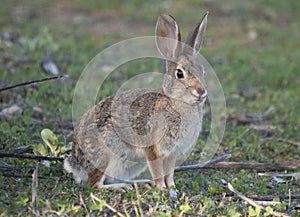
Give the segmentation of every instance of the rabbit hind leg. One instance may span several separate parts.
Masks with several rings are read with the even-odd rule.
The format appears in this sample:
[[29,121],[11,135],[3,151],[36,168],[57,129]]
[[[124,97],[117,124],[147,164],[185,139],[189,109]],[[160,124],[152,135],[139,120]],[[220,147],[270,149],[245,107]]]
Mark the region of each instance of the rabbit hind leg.
[[175,187],[174,178],[174,172],[176,161],[176,154],[174,153],[172,153],[163,160],[164,172],[164,179],[167,188],[170,188]]
[[100,183],[103,183],[105,178],[105,176],[103,172],[99,170],[96,169],[88,173],[88,177],[87,184],[89,187],[98,188],[99,188]]
[[101,171],[96,169],[88,174],[88,180],[87,185],[94,188],[99,189],[108,189],[115,190],[124,191],[124,189],[132,189],[132,185],[128,183],[111,183],[107,184],[105,183],[107,178],[109,178]]
[[134,185],[134,184],[141,185],[147,188],[148,189],[150,189],[153,184],[154,186],[154,182],[151,180],[146,179],[142,179],[140,180],[136,180],[120,182],[107,184],[103,184],[103,181],[101,184],[101,181],[99,182],[97,187],[100,188],[105,189],[118,190],[122,191],[127,190],[132,190]]

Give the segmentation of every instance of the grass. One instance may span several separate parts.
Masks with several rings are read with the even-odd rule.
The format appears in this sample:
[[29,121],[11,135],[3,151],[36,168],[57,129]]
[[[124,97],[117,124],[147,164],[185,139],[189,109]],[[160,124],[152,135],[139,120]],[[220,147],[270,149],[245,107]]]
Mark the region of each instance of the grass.
[[[61,148],[55,155],[62,157],[69,154],[63,150],[72,144],[72,99],[75,85],[84,67],[92,57],[105,48],[121,40],[142,35],[153,35],[157,16],[162,13],[172,14],[177,19],[184,35],[201,17],[206,10],[210,11],[207,33],[202,53],[209,61],[215,70],[223,87],[227,104],[227,123],[225,135],[216,155],[232,152],[231,161],[242,161],[272,163],[300,163],[300,148],[290,143],[278,141],[278,138],[299,142],[300,84],[298,65],[300,55],[299,28],[299,16],[300,2],[296,0],[284,1],[267,1],[257,0],[244,2],[235,0],[223,1],[195,1],[183,2],[179,1],[147,2],[131,1],[125,5],[117,1],[93,1],[89,4],[80,0],[69,2],[55,0],[50,2],[46,1],[6,1],[0,9],[0,88],[15,83],[48,77],[40,68],[40,64],[43,59],[50,56],[55,58],[62,74],[68,74],[68,79],[58,80],[16,89],[0,93],[0,111],[17,103],[22,112],[8,117],[0,115],[0,150],[6,153],[21,147],[27,147],[26,152],[30,154],[54,155],[42,139],[40,133],[45,128],[52,130],[57,146]],[[280,201],[279,205],[267,207],[294,216],[300,216],[295,207],[300,199],[288,198],[289,192],[293,195],[300,195],[299,180],[289,180],[283,183],[273,182],[271,177],[259,177],[256,170],[203,170],[178,172],[174,175],[180,198],[173,202],[166,193],[140,188],[138,195],[134,190],[123,193],[105,190],[94,190],[76,185],[70,175],[63,171],[47,168],[44,161],[39,161],[14,158],[1,158],[0,189],[0,216],[33,215],[31,176],[36,164],[39,168],[38,207],[41,215],[60,215],[64,216],[91,215],[119,215],[130,215],[178,216],[183,215],[234,216],[261,216],[271,214],[266,211],[258,210],[236,197],[227,187],[225,182],[230,182],[235,189],[250,197],[272,197],[273,201]],[[115,77],[125,79],[134,75],[133,70],[147,71],[146,65],[155,70],[163,70],[160,61],[150,59],[146,61],[136,61],[120,67],[121,75],[117,73],[106,83],[98,98],[110,95],[118,88],[119,83],[113,82]],[[200,159],[199,153],[207,134],[203,133],[189,160]],[[51,168],[61,168],[62,162],[51,162]],[[269,126],[269,129],[257,130],[252,126]],[[206,117],[204,129],[209,128],[209,118]],[[256,118],[268,111],[260,120]],[[4,37],[9,32],[9,38]]]

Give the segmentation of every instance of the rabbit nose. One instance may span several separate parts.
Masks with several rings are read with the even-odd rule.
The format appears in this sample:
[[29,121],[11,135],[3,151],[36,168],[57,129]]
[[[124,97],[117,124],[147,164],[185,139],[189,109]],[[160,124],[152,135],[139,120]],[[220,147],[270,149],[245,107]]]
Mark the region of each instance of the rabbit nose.
[[203,87],[200,87],[196,88],[195,92],[198,94],[194,94],[198,96],[197,97],[201,98],[205,98],[207,94],[207,93],[206,89],[202,88]]
[[203,99],[205,99],[207,96],[207,90],[205,89],[200,98]]
[[198,98],[201,99],[201,100],[206,98],[207,94],[207,90],[202,88],[196,88],[198,89],[194,89],[192,92],[193,95]]

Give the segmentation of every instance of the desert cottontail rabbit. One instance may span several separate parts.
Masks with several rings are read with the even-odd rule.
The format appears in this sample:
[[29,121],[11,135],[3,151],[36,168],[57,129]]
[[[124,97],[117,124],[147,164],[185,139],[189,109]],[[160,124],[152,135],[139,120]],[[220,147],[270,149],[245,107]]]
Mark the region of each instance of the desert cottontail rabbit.
[[196,142],[201,130],[203,112],[202,108],[207,96],[204,79],[204,71],[201,65],[195,62],[196,56],[201,47],[207,22],[207,12],[203,18],[189,34],[184,44],[180,42],[180,31],[176,22],[170,15],[163,15],[159,16],[156,27],[156,42],[158,50],[166,59],[166,72],[161,89],[138,89],[125,91],[119,94],[105,98],[84,114],[76,128],[74,138],[74,142],[71,156],[64,160],[64,168],[73,174],[78,183],[83,183],[96,188],[122,188],[145,170],[148,165],[153,181],[158,189],[169,188],[175,185],[173,177],[176,160],[179,156],[190,151]]

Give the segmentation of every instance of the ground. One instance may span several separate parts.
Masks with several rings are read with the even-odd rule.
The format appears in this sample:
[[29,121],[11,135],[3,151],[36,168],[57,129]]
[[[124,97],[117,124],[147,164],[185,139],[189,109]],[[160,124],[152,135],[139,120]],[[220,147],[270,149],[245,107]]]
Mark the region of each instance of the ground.
[[[54,76],[44,72],[41,67],[42,62],[51,58],[55,60],[61,74],[69,77],[0,92],[0,181],[0,216],[44,215],[67,216],[83,215],[118,216],[190,216],[257,216],[270,215],[274,210],[293,216],[299,216],[300,190],[299,178],[259,176],[259,172],[271,172],[266,169],[262,171],[254,169],[202,169],[177,172],[174,177],[179,194],[177,201],[170,199],[167,193],[141,188],[123,193],[107,190],[95,190],[77,185],[69,174],[62,170],[61,158],[68,155],[73,136],[72,113],[72,102],[75,85],[85,66],[100,51],[122,40],[145,35],[154,35],[155,23],[158,16],[163,13],[171,14],[178,22],[184,35],[199,21],[206,11],[209,11],[208,25],[203,48],[201,52],[210,63],[217,74],[225,94],[227,109],[226,132],[214,158],[231,152],[232,156],[228,161],[296,165],[293,171],[282,169],[275,172],[282,174],[299,172],[300,156],[299,103],[300,81],[299,72],[300,42],[299,14],[300,2],[296,0],[282,1],[255,0],[251,1],[230,0],[226,1],[132,1],[122,3],[116,0],[104,1],[55,1],[2,1],[0,12],[0,89],[18,83]],[[162,62],[155,60],[141,60],[119,68],[119,72],[106,82],[97,97],[102,98],[116,91],[120,81],[134,75],[135,71],[163,70]],[[207,106],[203,133],[189,158],[188,163],[201,158],[201,151],[209,132],[210,120],[209,110]],[[228,181],[237,190],[253,200],[280,202],[276,205],[265,205],[266,210],[261,210],[240,198],[228,188]],[[6,157],[12,154],[60,157],[55,161]],[[32,173],[38,166],[37,187],[33,186]],[[37,204],[32,201],[32,196],[38,195]]]

